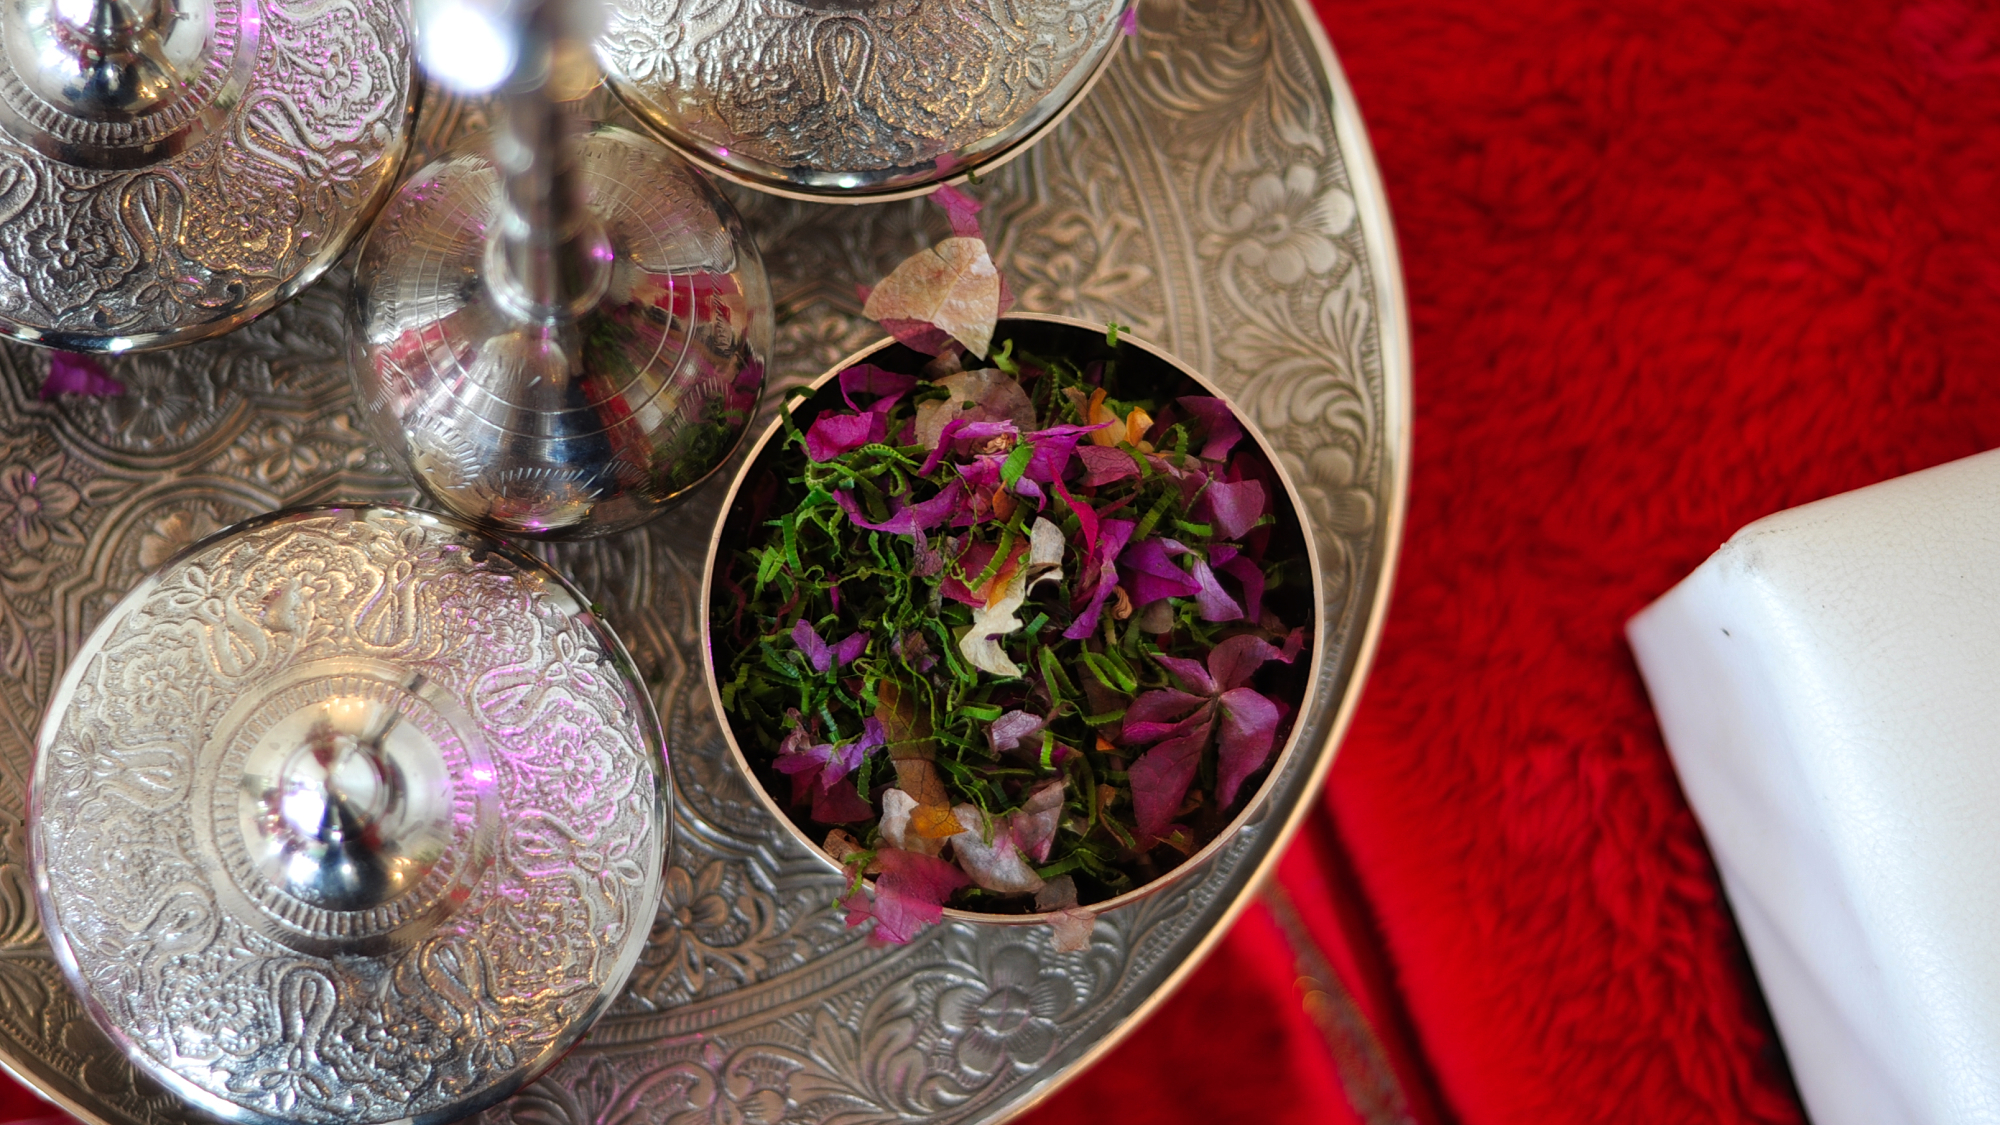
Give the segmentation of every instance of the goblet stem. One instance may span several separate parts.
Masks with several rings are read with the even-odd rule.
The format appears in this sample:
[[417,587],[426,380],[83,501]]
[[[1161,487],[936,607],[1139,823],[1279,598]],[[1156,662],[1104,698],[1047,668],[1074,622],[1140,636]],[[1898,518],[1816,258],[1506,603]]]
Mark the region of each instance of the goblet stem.
[[591,309],[604,296],[613,258],[601,223],[590,212],[579,181],[576,140],[584,126],[572,103],[558,100],[553,91],[554,59],[562,28],[551,3],[530,3],[522,21],[522,48],[514,75],[502,89],[501,109],[492,140],[492,156],[502,178],[504,202],[494,232],[495,252],[488,266],[495,294],[510,311],[532,321],[568,321]]

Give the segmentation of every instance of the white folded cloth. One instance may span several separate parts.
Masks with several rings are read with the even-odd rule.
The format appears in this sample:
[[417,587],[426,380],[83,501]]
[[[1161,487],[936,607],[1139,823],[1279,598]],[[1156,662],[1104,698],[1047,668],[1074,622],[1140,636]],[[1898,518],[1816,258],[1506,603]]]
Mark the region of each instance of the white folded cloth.
[[1787,511],[1748,525],[1675,589],[1632,619],[1627,629],[1683,786],[1710,844],[1807,1107],[1817,1125],[2000,1122],[2000,450]]

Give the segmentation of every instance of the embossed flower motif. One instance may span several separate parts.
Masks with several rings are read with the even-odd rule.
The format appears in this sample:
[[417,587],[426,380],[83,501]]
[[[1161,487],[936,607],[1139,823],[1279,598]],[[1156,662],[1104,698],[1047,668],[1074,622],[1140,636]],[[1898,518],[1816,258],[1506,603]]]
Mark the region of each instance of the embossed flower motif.
[[110,224],[95,220],[86,207],[46,208],[24,237],[23,250],[35,273],[28,274],[51,283],[50,288],[66,293],[81,293],[84,299],[111,280],[107,275],[120,264],[122,247]]
[[216,393],[210,374],[200,365],[146,364],[137,364],[120,373],[126,387],[123,395],[97,400],[103,419],[101,433],[114,443],[128,449],[154,451],[200,437],[216,414]]
[[1138,225],[1127,216],[1116,216],[1100,228],[1095,221],[1079,213],[1055,218],[1044,230],[1054,240],[1046,254],[1025,254],[1014,257],[1015,270],[1025,281],[1021,299],[1026,308],[1077,313],[1105,319],[1117,314],[1130,320],[1132,313],[1125,296],[1152,280],[1153,270],[1135,260],[1139,253],[1126,244]]
[[687,1082],[682,1095],[687,1108],[667,1119],[666,1125],[777,1125],[786,1115],[786,1100],[783,1093],[759,1080],[756,1067],[727,1064],[718,1048],[710,1044],[704,1048],[702,1065],[682,1064],[674,1068]]
[[728,901],[719,893],[725,872],[722,861],[714,860],[707,864],[697,876],[690,877],[686,869],[676,866],[670,868],[665,877],[662,898],[662,911],[679,929],[709,930],[726,923],[731,912]]
[[1020,945],[1001,948],[988,968],[985,986],[961,985],[941,992],[936,1005],[941,1024],[956,1039],[951,1053],[961,1069],[975,1076],[988,1077],[1009,1066],[1025,1070],[1044,1061],[1055,1044],[1055,1019],[1064,1014],[1070,998],[1065,983],[1058,977],[1042,974],[1034,955]]
[[278,485],[295,476],[309,476],[325,467],[326,459],[314,443],[303,439],[294,426],[283,422],[275,422],[244,435],[229,451],[232,461],[249,469],[261,484]]
[[148,530],[141,536],[137,557],[141,566],[149,570],[157,568],[186,547],[218,530],[220,525],[207,510],[178,510],[153,520]]
[[1341,257],[1335,239],[1350,226],[1356,216],[1353,197],[1339,187],[1320,188],[1318,172],[1305,165],[1291,165],[1282,176],[1266,173],[1250,181],[1245,200],[1229,210],[1225,230],[1239,239],[1233,251],[1246,263],[1263,268],[1274,281],[1283,286],[1298,282],[1308,273],[1327,274]]
[[0,469],[0,516],[11,530],[16,543],[25,554],[37,553],[54,541],[79,547],[85,538],[71,518],[83,500],[76,487],[56,478],[64,463],[63,456],[59,455],[32,468],[16,463]]

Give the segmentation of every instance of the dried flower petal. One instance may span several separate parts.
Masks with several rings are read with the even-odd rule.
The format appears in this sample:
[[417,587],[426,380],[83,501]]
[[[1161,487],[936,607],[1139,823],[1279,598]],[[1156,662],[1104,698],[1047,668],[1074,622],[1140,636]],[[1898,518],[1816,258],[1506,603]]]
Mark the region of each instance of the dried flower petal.
[[1000,311],[1002,292],[1001,278],[982,239],[956,235],[910,256],[870,292],[863,315],[878,322],[902,339],[889,322],[896,321],[933,326],[962,343],[972,354],[985,358]]
[[1016,845],[1038,863],[1046,863],[1056,833],[1064,803],[1065,783],[1061,778],[1040,785],[1011,817],[1011,830]]
[[[1045,884],[1023,857],[1009,826],[995,824],[990,841],[984,838],[981,831],[969,829],[953,837],[951,843],[958,865],[978,886],[1000,893],[1025,893],[1039,890]],[[962,803],[953,810],[961,824],[981,825],[984,818],[977,806]]]
[[882,837],[891,847],[936,857],[942,850],[944,839],[922,834],[911,828],[911,815],[923,807],[918,800],[900,788],[892,788],[884,792],[881,802],[882,812],[879,825]]
[[874,902],[868,902],[864,892],[858,892],[843,903],[847,910],[847,923],[851,928],[872,917],[877,924],[871,938],[886,944],[906,944],[926,926],[942,922],[944,902],[957,890],[970,882],[958,867],[942,859],[897,849],[883,849],[876,854],[883,871],[874,879]]
[[916,413],[917,442],[931,449],[938,446],[945,427],[953,421],[978,422],[1012,422],[1016,432],[1023,433],[1037,429],[1033,402],[1014,376],[993,368],[984,368],[943,377],[933,384],[948,391],[949,398],[928,400],[919,404]]
[[1089,948],[1096,923],[1096,914],[1087,908],[1073,907],[1054,912],[1048,921],[1053,932],[1052,949],[1058,953],[1080,952]]
[[1006,712],[989,724],[987,732],[989,745],[995,755],[1011,752],[1024,746],[1028,741],[1041,733],[1047,723],[1046,718],[1019,710],[1012,710]]

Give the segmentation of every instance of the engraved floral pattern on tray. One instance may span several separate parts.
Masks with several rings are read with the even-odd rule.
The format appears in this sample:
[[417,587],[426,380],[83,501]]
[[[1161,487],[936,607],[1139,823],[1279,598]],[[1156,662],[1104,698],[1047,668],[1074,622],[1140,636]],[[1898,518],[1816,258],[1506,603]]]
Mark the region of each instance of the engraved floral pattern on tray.
[[[901,950],[870,950],[832,909],[841,883],[765,823],[729,768],[701,680],[697,596],[717,487],[639,533],[548,552],[606,610],[654,694],[673,752],[675,843],[650,944],[614,1012],[548,1077],[487,1116],[541,1125],[721,1122],[993,1121],[1035,1096],[1132,1016],[1226,915],[1315,773],[1312,755],[1295,756],[1265,813],[1196,879],[1100,920],[1089,950],[1057,955],[1042,931],[943,926]],[[1366,241],[1350,188],[1358,151],[1335,130],[1334,85],[1306,31],[1310,13],[1287,0],[1143,0],[1138,28],[1088,99],[1030,153],[972,188],[1024,307],[1124,322],[1215,378],[1254,414],[1304,495],[1323,563],[1323,682],[1301,729],[1323,741],[1345,696],[1382,567],[1407,372],[1384,370],[1381,248]],[[127,398],[42,404],[32,398],[46,359],[24,348],[0,348],[0,625],[14,635],[0,689],[0,827],[18,823],[19,777],[50,678],[107,606],[173,543],[280,503],[347,495],[405,495],[350,419],[337,316],[341,294],[329,283],[226,341],[110,365],[132,389]],[[772,398],[881,334],[860,318],[854,285],[878,279],[914,248],[949,234],[935,208],[921,200],[860,207],[805,204],[731,190],[765,254],[781,316]],[[30,909],[9,891],[21,856],[17,833],[0,844],[0,1045],[23,1071],[110,1122],[164,1122],[178,1112],[114,1061],[54,977]],[[420,144],[432,153],[482,117],[479,105],[433,98],[420,121]],[[27,506],[6,506],[13,488],[61,484]]]

